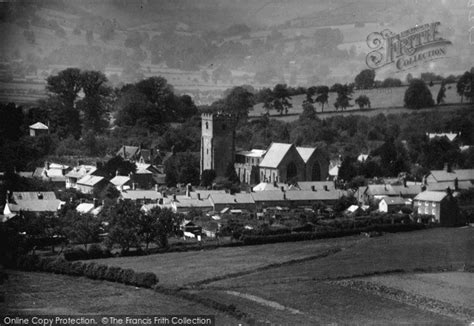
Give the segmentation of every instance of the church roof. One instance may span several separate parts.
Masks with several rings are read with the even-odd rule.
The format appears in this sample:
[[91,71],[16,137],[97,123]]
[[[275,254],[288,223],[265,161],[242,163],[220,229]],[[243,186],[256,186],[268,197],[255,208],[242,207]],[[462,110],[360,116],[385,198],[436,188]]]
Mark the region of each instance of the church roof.
[[315,152],[316,148],[304,147],[296,147],[297,150],[300,155],[304,161],[306,163],[307,163],[309,159],[313,154]]
[[277,168],[285,156],[288,152],[294,145],[290,144],[280,143],[272,143],[269,148],[265,156],[261,162],[260,165],[262,167]]

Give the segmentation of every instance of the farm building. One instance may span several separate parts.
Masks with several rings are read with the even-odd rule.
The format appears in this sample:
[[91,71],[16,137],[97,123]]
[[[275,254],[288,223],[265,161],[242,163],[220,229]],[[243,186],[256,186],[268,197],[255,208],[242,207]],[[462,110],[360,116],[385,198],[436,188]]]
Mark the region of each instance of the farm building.
[[49,127],[44,124],[40,122],[38,122],[34,124],[29,126],[29,130],[30,134],[31,137],[35,137],[44,134],[48,134],[49,132]]
[[457,201],[452,195],[450,191],[445,192],[425,191],[415,197],[413,204],[414,210],[418,215],[432,215],[435,222],[439,223],[444,226],[451,226],[462,225],[463,222],[460,216]]
[[443,170],[433,170],[425,177],[424,182],[428,188],[435,184],[441,185],[445,189],[449,187],[456,190],[462,186],[464,188],[474,188],[474,169],[452,169],[447,163]]

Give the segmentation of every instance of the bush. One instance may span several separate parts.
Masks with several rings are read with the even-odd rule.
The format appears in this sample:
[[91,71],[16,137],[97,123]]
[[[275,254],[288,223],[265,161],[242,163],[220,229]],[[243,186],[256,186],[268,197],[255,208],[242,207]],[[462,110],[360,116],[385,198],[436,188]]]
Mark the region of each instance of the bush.
[[110,251],[106,249],[103,250],[100,245],[94,244],[92,244],[86,252],[83,248],[78,248],[66,251],[64,254],[64,258],[69,261],[80,260],[96,259],[105,258],[111,257],[112,255]]
[[404,106],[409,108],[418,109],[426,107],[430,107],[434,106],[434,101],[431,92],[423,80],[419,79],[413,79],[410,84],[405,93],[404,100]]
[[95,271],[97,264],[98,263],[87,263],[84,272],[84,276],[89,277],[87,278],[95,279]]
[[153,287],[154,285],[158,283],[158,279],[154,273],[144,272],[146,273],[141,272],[143,273],[135,273],[133,283],[135,286],[149,288]]
[[69,263],[70,265],[69,275],[77,276],[81,276],[85,274],[84,273],[86,266],[84,263],[80,262],[72,262],[74,263]]
[[123,283],[129,285],[133,284],[135,275],[135,272],[131,269],[122,269],[119,275],[118,281],[121,283]]
[[80,260],[82,260],[87,259],[88,255],[88,254],[84,249],[80,248],[78,249],[74,249],[65,251],[64,256],[65,259],[69,261]]
[[120,280],[120,274],[122,270],[121,268],[117,267],[109,266],[105,274],[105,279],[109,281],[115,282],[119,282]]

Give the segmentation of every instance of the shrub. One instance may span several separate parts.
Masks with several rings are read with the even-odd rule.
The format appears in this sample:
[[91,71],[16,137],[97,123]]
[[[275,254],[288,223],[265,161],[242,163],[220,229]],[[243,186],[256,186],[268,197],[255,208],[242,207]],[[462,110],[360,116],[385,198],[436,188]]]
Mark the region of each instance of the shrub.
[[69,275],[77,276],[81,276],[85,274],[84,273],[86,266],[84,263],[80,262],[72,262],[74,263],[69,263],[70,265]]
[[112,266],[109,266],[105,274],[105,279],[109,281],[118,282],[120,278],[120,274],[122,270],[121,268]]
[[96,265],[95,270],[95,277],[98,279],[102,280],[106,280],[106,277],[108,266],[98,264],[100,265]]
[[88,254],[84,249],[80,248],[78,249],[67,250],[64,254],[64,258],[69,261],[80,260],[87,259]]
[[88,259],[93,259],[102,258],[103,256],[103,252],[101,246],[96,244],[91,244],[88,249],[87,254]]
[[87,263],[84,272],[84,276],[89,277],[87,278],[95,279],[95,270],[97,263]]
[[123,283],[129,285],[133,284],[135,275],[135,272],[131,269],[122,269],[119,275],[118,281],[121,283]]
[[152,288],[154,285],[158,283],[158,279],[154,273],[144,272],[146,273],[143,272],[139,273],[135,273],[135,276],[133,282],[134,285],[140,287]]

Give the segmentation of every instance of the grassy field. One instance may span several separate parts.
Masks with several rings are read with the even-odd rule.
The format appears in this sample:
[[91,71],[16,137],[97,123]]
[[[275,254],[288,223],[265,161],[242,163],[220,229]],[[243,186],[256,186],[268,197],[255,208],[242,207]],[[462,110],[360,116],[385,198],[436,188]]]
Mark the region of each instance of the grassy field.
[[239,286],[251,288],[268,284],[287,283],[304,280],[324,280],[358,276],[372,273],[399,270],[412,271],[416,269],[426,269],[453,266],[460,269],[466,264],[474,264],[474,228],[440,228],[396,234],[387,234],[382,237],[372,238],[367,241],[363,241],[347,249],[324,258],[307,261],[287,266],[283,266],[272,269],[270,273],[265,271],[226,280],[218,281],[210,285],[225,288]]
[[5,295],[5,302],[0,303],[0,313],[18,312],[26,314],[139,314],[199,314],[216,315],[216,325],[237,325],[241,322],[224,314],[196,303],[144,289],[140,289],[115,283],[106,282],[53,274],[16,272],[9,271],[9,280],[2,287],[2,291]]
[[[334,105],[337,96],[334,92],[329,93],[329,99],[322,112],[320,104],[314,105],[317,113],[320,118],[337,115],[362,114],[368,116],[375,115],[381,113],[387,114],[392,113],[398,113],[413,112],[413,110],[403,108],[403,102],[404,96],[407,86],[403,87],[365,90],[356,90],[352,96],[355,100],[359,95],[364,95],[368,96],[371,102],[371,108],[377,110],[360,110],[358,106],[354,105],[343,112],[340,111],[336,113]],[[287,112],[291,115],[279,117],[277,111],[270,111],[272,117],[286,122],[296,120],[302,112],[302,104],[306,97],[305,95],[298,95],[291,98],[290,102],[294,106]],[[461,100],[460,96],[456,93],[456,87],[452,83],[446,91],[445,103],[448,104],[445,108],[457,107]],[[250,117],[258,117],[266,112],[262,103],[258,103],[250,112]],[[429,88],[435,100],[440,86],[440,85],[435,85]],[[438,106],[432,109],[439,109]]]
[[145,271],[154,272],[158,277],[161,285],[174,286],[182,286],[233,273],[249,272],[273,264],[279,264],[294,260],[307,259],[321,254],[331,249],[350,247],[361,241],[369,241],[359,236],[335,239],[273,244],[254,246],[220,248],[212,250],[192,251],[181,253],[177,252],[136,257],[125,257],[94,260],[99,263],[133,269],[137,271]]

